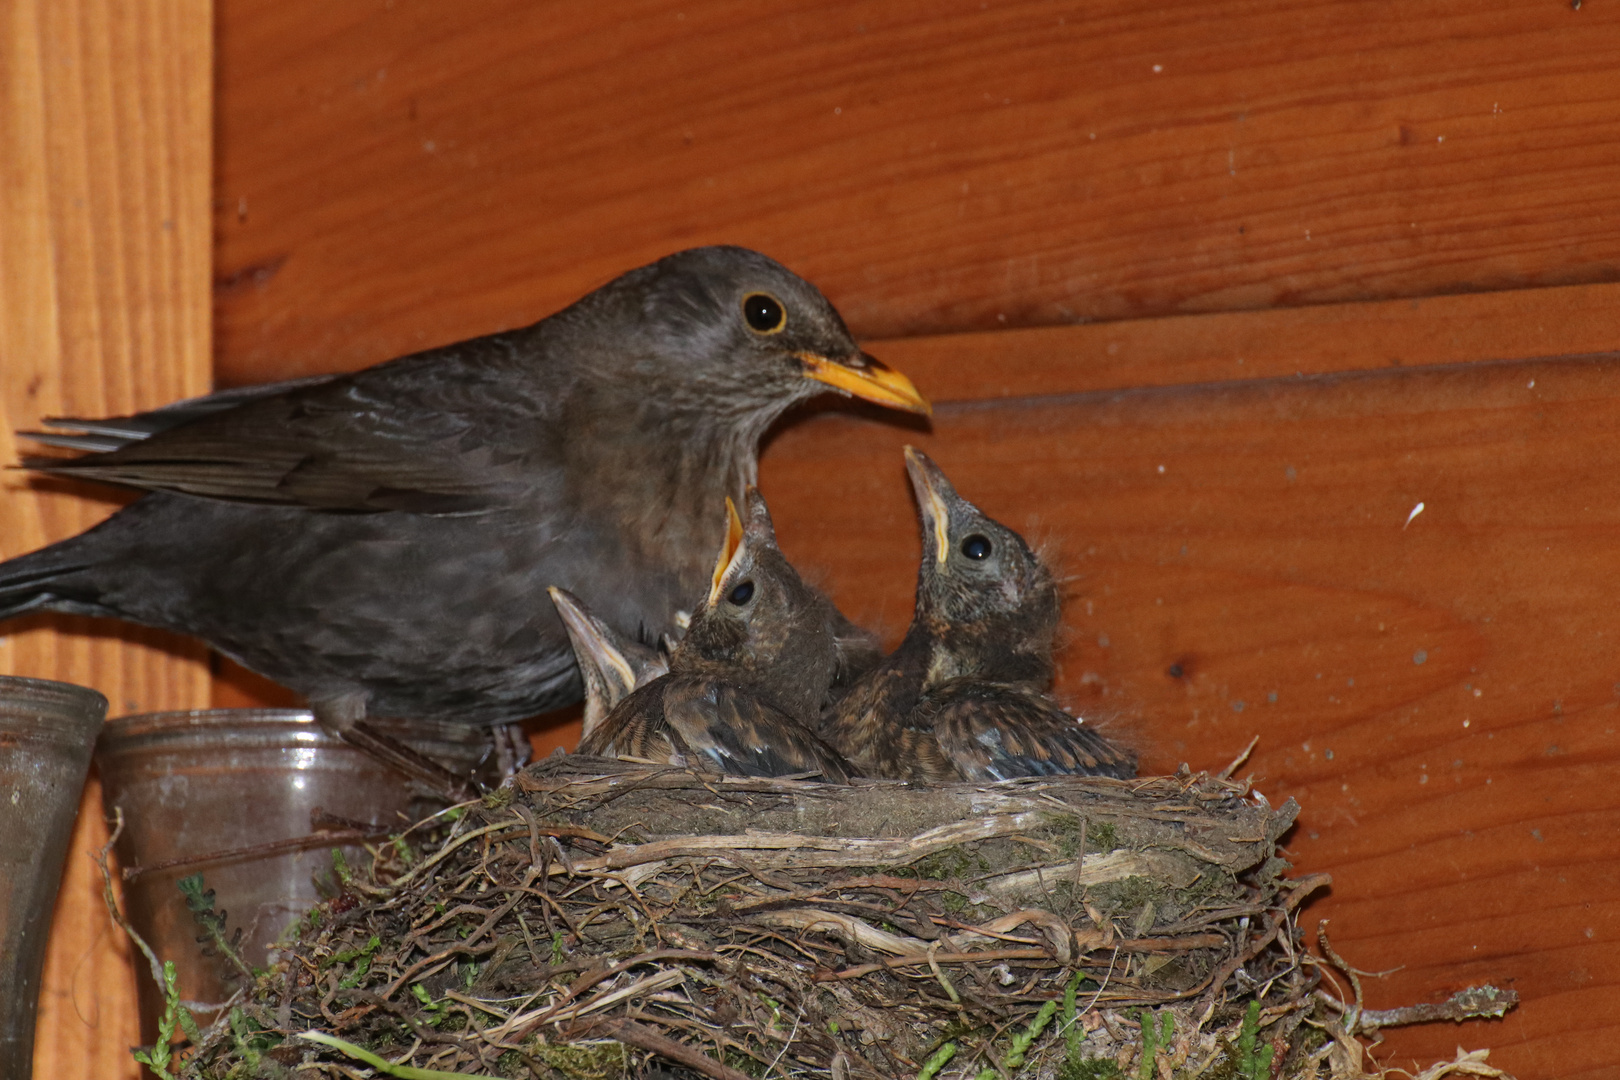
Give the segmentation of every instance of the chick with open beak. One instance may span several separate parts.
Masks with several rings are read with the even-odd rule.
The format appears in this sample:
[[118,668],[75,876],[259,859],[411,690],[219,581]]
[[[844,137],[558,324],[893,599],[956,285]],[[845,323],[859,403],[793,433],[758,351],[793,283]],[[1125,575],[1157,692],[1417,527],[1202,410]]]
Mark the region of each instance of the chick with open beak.
[[1127,777],[1135,775],[1135,757],[1064,711],[1048,694],[1053,674],[1052,652],[1059,621],[1058,589],[1050,572],[1020,536],[959,496],[938,466],[918,450],[906,448],[906,465],[921,512],[924,540],[913,621],[901,646],[832,708],[825,730],[832,744],[869,775],[929,780],[993,780],[1065,773]]
[[835,620],[823,595],[803,582],[778,549],[765,500],[751,487],[746,494],[746,522],[739,518],[731,501],[727,500],[729,526],[707,597],[669,661],[669,672],[631,693],[580,743],[580,753],[612,755],[738,775],[774,776],[816,773],[828,781],[843,782],[855,774],[846,761],[811,730],[839,667]]

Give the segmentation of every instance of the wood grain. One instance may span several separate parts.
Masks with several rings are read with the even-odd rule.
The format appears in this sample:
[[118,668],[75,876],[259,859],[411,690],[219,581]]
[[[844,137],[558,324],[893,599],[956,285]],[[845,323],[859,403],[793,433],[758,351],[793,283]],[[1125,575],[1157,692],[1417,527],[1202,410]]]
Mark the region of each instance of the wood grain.
[[685,245],[722,241],[759,246],[820,282],[866,338],[1615,280],[1620,274],[1620,201],[1611,150],[1620,137],[1620,8],[1509,0],[1173,0],[1169,3],[777,0],[767,3],[636,0],[612,8],[505,0],[442,5],[346,0],[224,0],[221,6],[218,329],[225,380],[346,368],[536,319],[620,271]]
[[1385,1060],[1449,1056],[1457,1043],[1494,1048],[1492,1061],[1524,1077],[1615,1077],[1620,1058],[1620,890],[1616,880],[1620,706],[1608,584],[1620,578],[1620,478],[1604,464],[1620,453],[1620,361],[1583,358],[948,404],[938,409],[930,435],[828,414],[783,431],[766,457],[762,477],[788,555],[819,574],[848,614],[898,635],[908,618],[919,543],[899,450],[908,440],[926,447],[970,499],[1044,544],[1071,582],[1060,691],[1073,706],[1142,749],[1144,770],[1221,767],[1257,733],[1262,740],[1247,768],[1270,799],[1300,798],[1305,811],[1288,847],[1300,870],[1332,872],[1333,895],[1309,908],[1306,919],[1331,918],[1337,949],[1364,969],[1403,968],[1367,986],[1375,1007],[1442,998],[1473,981],[1515,986],[1525,1003],[1503,1022],[1390,1032]]
[[[1620,750],[1606,583],[1620,578],[1620,476],[1603,465],[1620,451],[1620,359],[1535,357],[1538,341],[1587,350],[1605,343],[1615,286],[1591,287],[891,342],[877,344],[941,401],[931,430],[827,412],[788,424],[767,449],[762,476],[787,552],[855,617],[897,638],[908,618],[919,542],[899,450],[906,441],[923,444],[985,509],[1044,543],[1071,580],[1062,686],[1068,701],[1142,748],[1147,769],[1219,768],[1256,733],[1262,737],[1250,768],[1270,798],[1299,797],[1306,809],[1291,846],[1301,868],[1335,875],[1334,894],[1308,914],[1333,919],[1338,948],[1365,969],[1406,968],[1368,990],[1375,1006],[1441,998],[1473,981],[1516,986],[1527,1001],[1503,1023],[1389,1033],[1391,1063],[1448,1055],[1456,1042],[1497,1048],[1496,1060],[1525,1078],[1616,1076],[1620,1017],[1620,900],[1612,777]],[[1377,366],[1347,373],[1214,381],[1239,354],[1245,370]],[[577,720],[537,731],[540,752],[577,740]],[[1387,367],[1391,351],[1440,365]],[[985,370],[1023,372],[1013,382],[989,385]],[[1042,379],[1062,394],[1031,395]],[[215,693],[253,692],[242,680]]]
[[[737,242],[763,248],[818,281],[871,346],[943,404],[931,432],[833,414],[799,418],[769,448],[763,478],[790,554],[817,572],[852,613],[898,634],[908,615],[917,541],[897,448],[922,441],[985,507],[1050,543],[1073,580],[1063,692],[1143,748],[1149,767],[1219,767],[1256,732],[1260,789],[1306,802],[1292,846],[1301,867],[1335,874],[1334,894],[1310,912],[1332,917],[1339,949],[1363,967],[1408,966],[1368,989],[1377,1006],[1442,996],[1472,980],[1514,984],[1527,1002],[1504,1022],[1391,1033],[1384,1052],[1396,1064],[1481,1044],[1521,1077],[1620,1078],[1620,890],[1614,871],[1616,694],[1606,584],[1616,579],[1614,450],[1619,414],[1620,273],[1620,202],[1611,149],[1620,139],[1620,8],[1594,3],[1173,0],[1168,5],[944,2],[629,3],[613,9],[487,0],[457,6],[302,0],[222,0],[216,285],[219,381],[230,384],[361,366],[405,352],[535,320],[624,269],[690,243]],[[215,700],[248,701],[263,688],[227,669]]]
[[[147,407],[207,389],[209,378],[211,12],[207,0],[3,0],[0,11],[0,310],[0,460],[16,461],[20,447],[15,432],[36,426],[42,415],[107,415]],[[128,1047],[139,1042],[126,946],[105,912],[87,855],[105,839],[98,785],[91,779],[54,918],[36,1039],[35,1074],[42,1077],[136,1077]],[[0,644],[0,671],[91,685],[109,696],[112,713],[203,705],[209,693],[201,649],[158,634],[44,617],[9,626]],[[12,474],[0,482],[0,558],[16,555],[96,523],[112,506]]]

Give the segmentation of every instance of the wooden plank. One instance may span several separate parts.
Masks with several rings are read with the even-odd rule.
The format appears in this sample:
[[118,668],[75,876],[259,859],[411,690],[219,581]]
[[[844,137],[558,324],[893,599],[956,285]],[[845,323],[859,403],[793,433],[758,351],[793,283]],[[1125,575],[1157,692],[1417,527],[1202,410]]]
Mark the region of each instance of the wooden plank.
[[1620,349],[1620,285],[1602,284],[1113,322],[1077,326],[969,333],[872,342],[871,351],[910,376],[936,402],[1046,395],[1548,357],[1604,354]]
[[640,1],[611,7],[487,0],[455,5],[377,4],[369,0],[226,0],[222,7],[219,239],[221,374],[227,381],[360,366],[415,349],[533,320],[624,269],[685,245],[726,240],[761,247],[824,285],[862,337],[882,337],[1615,280],[1620,273],[1620,188],[1613,183],[1613,147],[1620,138],[1620,8],[1598,3],[1430,0],[1394,5],[1366,0],[1172,0],[1168,4],[876,0]]
[[1071,582],[1060,692],[1077,708],[1142,749],[1145,769],[1220,768],[1257,733],[1262,740],[1247,768],[1270,799],[1300,798],[1305,810],[1288,848],[1299,869],[1333,873],[1333,895],[1307,910],[1306,921],[1332,917],[1336,947],[1364,969],[1402,968],[1366,988],[1371,1006],[1439,999],[1473,981],[1516,987],[1525,1003],[1503,1022],[1391,1032],[1382,1055],[1394,1064],[1449,1055],[1457,1044],[1494,1047],[1492,1061],[1524,1077],[1615,1077],[1620,1058],[1620,887],[1616,884],[1620,692],[1614,680],[1615,629],[1605,591],[1620,575],[1620,477],[1603,465],[1620,453],[1620,361],[1550,360],[943,405],[929,434],[829,413],[784,430],[769,450],[761,473],[786,551],[825,583],[848,613],[897,637],[909,617],[919,541],[899,448],[914,441],[933,453],[968,497],[1046,546]]
[[[0,295],[0,459],[18,459],[17,430],[36,426],[41,415],[107,415],[148,407],[208,388],[210,359],[210,167],[211,15],[208,0],[3,0],[0,11]],[[128,1047],[138,1042],[133,976],[122,936],[108,920],[87,855],[105,840],[98,787],[93,779],[85,798],[54,921],[39,1015],[34,1074],[43,1077],[137,1077]],[[199,706],[208,698],[207,670],[198,646],[155,633],[51,616],[9,626],[0,642],[0,671],[92,685],[110,698],[112,712]],[[16,555],[89,526],[109,513],[113,505],[14,474],[0,487],[0,558]]]

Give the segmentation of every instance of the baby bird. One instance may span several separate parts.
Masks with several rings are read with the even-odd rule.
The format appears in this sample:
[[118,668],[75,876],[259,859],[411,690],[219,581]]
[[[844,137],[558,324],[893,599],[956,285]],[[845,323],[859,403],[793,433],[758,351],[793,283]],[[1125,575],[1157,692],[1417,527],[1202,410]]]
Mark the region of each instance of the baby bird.
[[589,737],[616,705],[634,690],[668,672],[668,661],[664,651],[640,642],[625,639],[591,612],[573,593],[554,585],[547,590],[569,636],[584,686],[583,737]]
[[1065,773],[1127,777],[1135,775],[1135,757],[1064,712],[1047,692],[1053,676],[1052,648],[1059,621],[1058,589],[1050,572],[1016,532],[992,520],[958,495],[941,470],[924,454],[908,446],[905,461],[922,516],[924,542],[913,621],[900,647],[833,706],[824,729],[830,742],[868,775],[905,779],[986,780]]
[[669,672],[630,693],[579,744],[580,753],[630,757],[724,773],[761,776],[819,773],[826,781],[843,782],[855,774],[846,761],[811,730],[839,667],[838,645],[833,628],[837,623],[824,596],[803,582],[778,549],[768,508],[756,489],[747,490],[745,526],[728,498],[729,527],[707,599],[669,660]]

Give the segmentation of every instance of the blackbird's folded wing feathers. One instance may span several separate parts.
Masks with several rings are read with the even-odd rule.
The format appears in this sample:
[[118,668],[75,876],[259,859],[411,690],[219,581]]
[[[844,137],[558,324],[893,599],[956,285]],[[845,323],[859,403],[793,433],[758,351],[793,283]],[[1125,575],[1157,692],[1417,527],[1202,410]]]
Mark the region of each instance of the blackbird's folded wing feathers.
[[833,749],[791,717],[746,690],[718,682],[673,679],[664,696],[664,720],[670,730],[672,743],[685,754],[688,765],[699,766],[699,758],[706,758],[711,767],[732,775],[771,776],[816,773],[829,782],[846,782],[855,770]]
[[1061,710],[1047,697],[1006,686],[955,679],[931,691],[919,707],[917,718],[931,724],[941,747],[967,780],[996,780],[1027,776],[1078,774],[1129,778],[1135,776],[1135,756]]
[[[172,415],[161,409],[100,430],[109,442],[121,432],[134,436],[145,426],[156,430],[111,449],[69,461],[31,461],[32,468],[149,490],[164,490],[229,500],[364,512],[399,510],[431,514],[472,513],[503,504],[532,483],[547,458],[548,403],[537,397],[519,398],[500,361],[516,349],[505,334],[408,357],[352,375],[274,385],[257,394],[235,391],[191,401]],[[95,422],[83,426],[97,436]]]
[[[47,417],[43,422],[54,430],[45,432],[29,431],[19,433],[40,444],[98,453],[115,450],[208,415],[237,407],[248,402],[331,381],[336,375],[327,374],[230,389],[174,402],[152,410],[132,415],[91,419],[64,417]],[[48,468],[61,463],[49,458],[24,460],[29,467]]]

